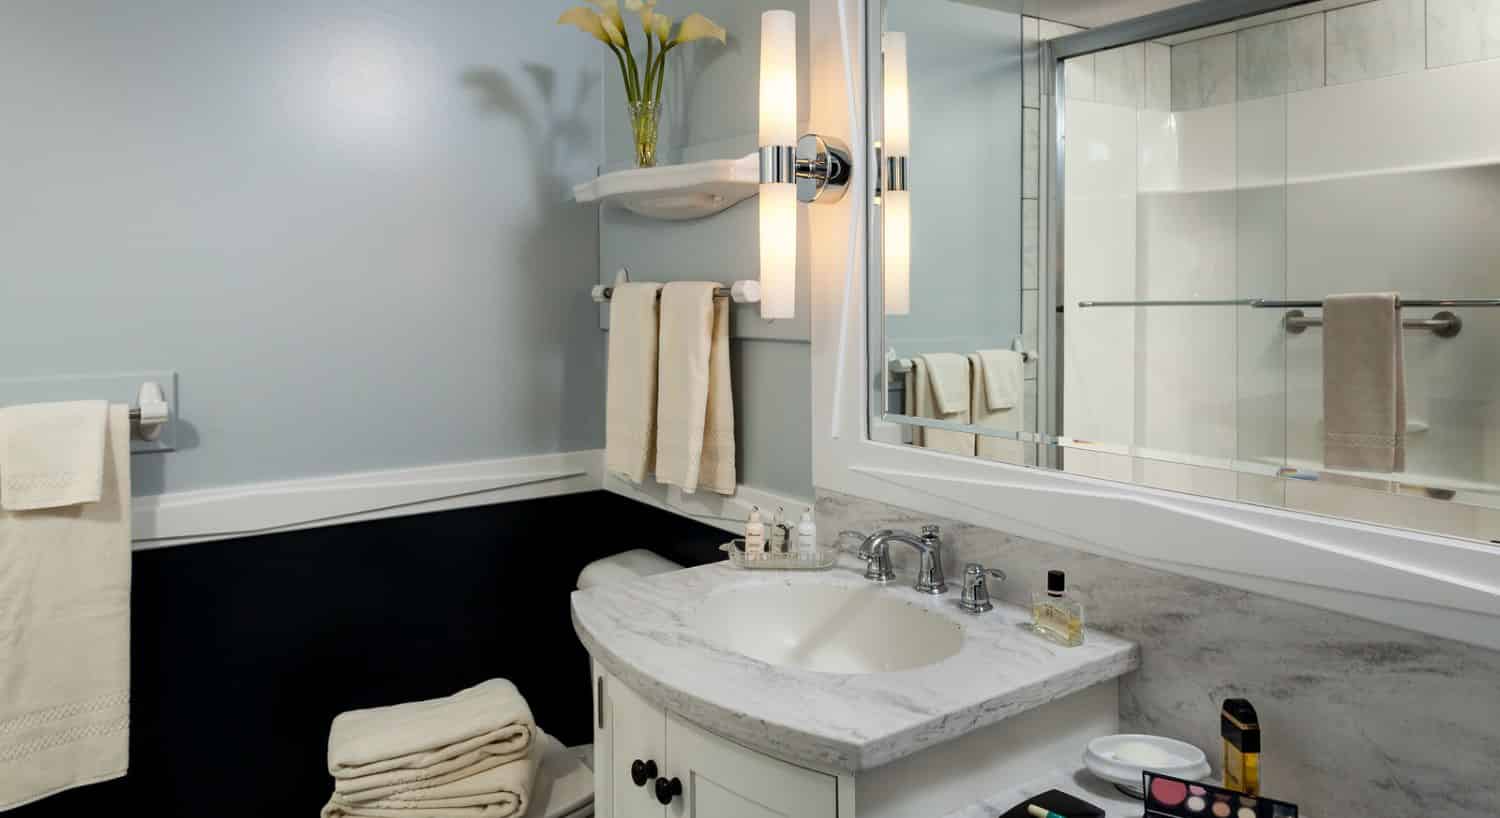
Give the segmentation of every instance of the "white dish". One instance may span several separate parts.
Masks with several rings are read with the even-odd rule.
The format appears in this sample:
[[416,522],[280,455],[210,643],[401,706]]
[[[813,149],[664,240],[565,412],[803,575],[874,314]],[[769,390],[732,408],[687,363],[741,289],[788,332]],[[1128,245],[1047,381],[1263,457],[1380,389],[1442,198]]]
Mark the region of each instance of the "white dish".
[[1121,734],[1096,738],[1088,744],[1083,757],[1084,765],[1090,772],[1134,797],[1142,797],[1142,774],[1146,771],[1156,772],[1182,779],[1200,781],[1212,772],[1205,753],[1193,745],[1169,738],[1139,734]]

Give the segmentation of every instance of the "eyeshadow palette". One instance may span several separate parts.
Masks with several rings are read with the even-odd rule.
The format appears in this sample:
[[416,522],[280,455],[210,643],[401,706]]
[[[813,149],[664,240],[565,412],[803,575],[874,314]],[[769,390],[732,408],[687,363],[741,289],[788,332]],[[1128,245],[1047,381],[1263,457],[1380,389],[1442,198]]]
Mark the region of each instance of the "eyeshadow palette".
[[1251,796],[1218,787],[1149,772],[1144,772],[1143,777],[1147,818],[1298,818],[1297,805],[1256,796]]

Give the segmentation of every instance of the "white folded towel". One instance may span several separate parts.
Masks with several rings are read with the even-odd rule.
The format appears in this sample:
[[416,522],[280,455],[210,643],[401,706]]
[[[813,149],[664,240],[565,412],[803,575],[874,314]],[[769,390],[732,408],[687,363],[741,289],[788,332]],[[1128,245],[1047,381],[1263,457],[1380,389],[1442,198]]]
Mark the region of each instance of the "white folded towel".
[[533,801],[532,795],[542,752],[548,739],[537,730],[536,738],[523,756],[498,764],[474,769],[467,775],[434,786],[426,781],[376,800],[354,800],[336,791],[322,811],[322,818],[382,818],[386,816],[411,816],[415,818],[438,818],[442,816],[474,816],[486,818],[509,818],[526,814]]
[[615,285],[611,296],[606,405],[606,470],[637,485],[650,473],[655,449],[658,337],[658,295],[662,285],[655,283],[623,283]]
[[727,302],[714,299],[718,284],[711,282],[676,282],[667,284],[662,292],[657,412],[656,477],[659,483],[677,486],[691,494],[701,487],[720,494],[733,494],[736,489],[733,408],[729,354]]
[[[966,424],[971,420],[969,401],[969,363],[966,357],[950,353],[934,353],[917,356],[906,382],[906,413],[912,416]],[[923,427],[914,434],[914,444],[931,449],[971,456],[976,453],[975,434]]]
[[99,501],[55,510],[0,511],[0,812],[60,791],[125,775],[128,766],[131,527],[128,408],[114,405],[107,410],[107,429],[100,444],[104,456]]
[[1406,403],[1401,315],[1398,293],[1371,293],[1328,296],[1324,301],[1323,338],[1324,464],[1329,467],[1382,472],[1403,472],[1405,465]]
[[54,508],[100,501],[104,474],[105,445],[108,405],[106,401],[78,401],[74,402],[29,404],[0,409],[0,508],[11,511]]
[[336,717],[331,727],[327,759],[337,792],[348,793],[439,778],[495,756],[510,762],[525,756],[534,743],[536,728],[528,704],[508,680],[494,679],[447,697],[392,706],[346,712]]
[[[971,422],[975,425],[1007,432],[1019,432],[1022,428],[1024,413],[1024,393],[1014,394],[1008,384],[997,391],[989,387],[992,377],[1008,380],[1014,375],[1023,384],[1020,354],[1004,350],[974,352],[968,356],[975,381],[971,394]],[[976,455],[980,458],[1017,464],[1025,464],[1025,444],[1015,439],[976,434]],[[1014,365],[1014,373],[1009,372]]]

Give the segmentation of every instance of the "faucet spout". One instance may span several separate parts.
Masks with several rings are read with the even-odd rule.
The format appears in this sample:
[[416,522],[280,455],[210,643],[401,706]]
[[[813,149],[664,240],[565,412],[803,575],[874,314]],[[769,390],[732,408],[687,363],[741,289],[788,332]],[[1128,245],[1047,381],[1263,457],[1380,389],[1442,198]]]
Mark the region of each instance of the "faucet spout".
[[942,561],[942,543],[937,526],[924,526],[920,536],[907,531],[881,530],[869,536],[861,546],[860,552],[868,562],[865,578],[873,581],[888,582],[896,576],[890,560],[889,549],[891,543],[902,543],[916,549],[920,556],[920,565],[915,586],[917,590],[934,595],[946,593],[947,589]]

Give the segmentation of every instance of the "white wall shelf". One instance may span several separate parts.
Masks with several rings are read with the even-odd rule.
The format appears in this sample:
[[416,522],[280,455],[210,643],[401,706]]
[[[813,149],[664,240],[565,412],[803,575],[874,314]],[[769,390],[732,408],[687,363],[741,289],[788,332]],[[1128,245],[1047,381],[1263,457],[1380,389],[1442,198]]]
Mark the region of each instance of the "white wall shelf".
[[759,177],[759,160],[755,153],[738,159],[712,160],[652,168],[630,169],[603,174],[588,182],[574,186],[576,202],[612,204],[647,218],[674,221],[697,219],[716,214],[758,193]]

